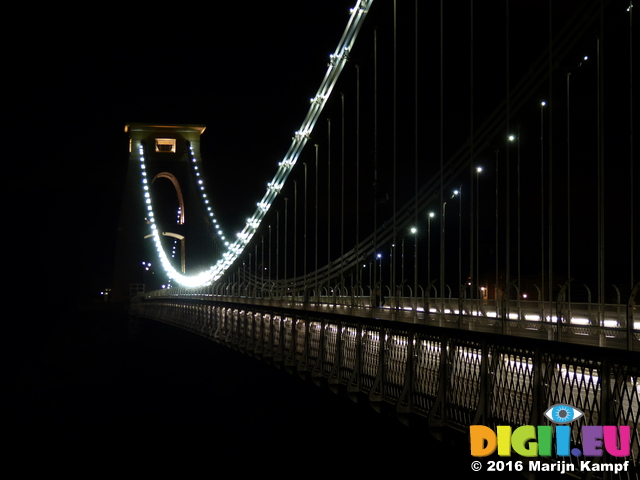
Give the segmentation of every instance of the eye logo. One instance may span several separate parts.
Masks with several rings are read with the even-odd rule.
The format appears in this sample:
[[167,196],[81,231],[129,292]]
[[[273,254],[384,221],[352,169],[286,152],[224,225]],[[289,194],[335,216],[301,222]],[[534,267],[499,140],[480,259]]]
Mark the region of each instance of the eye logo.
[[584,415],[584,413],[580,410],[571,406],[564,404],[556,404],[551,407],[544,412],[545,417],[546,417],[551,421],[558,424],[568,424]]

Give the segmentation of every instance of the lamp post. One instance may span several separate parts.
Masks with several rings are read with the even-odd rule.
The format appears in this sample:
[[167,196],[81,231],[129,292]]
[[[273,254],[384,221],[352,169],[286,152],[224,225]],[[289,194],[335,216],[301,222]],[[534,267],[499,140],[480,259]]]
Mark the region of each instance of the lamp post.
[[[275,283],[279,283],[280,277],[279,263],[280,239],[280,213],[278,209],[276,212],[276,246],[275,250],[276,252],[276,256]],[[280,296],[276,290],[276,297]]]
[[[480,261],[479,252],[479,230],[480,232],[479,223],[479,197],[480,199],[479,190],[479,176],[483,169],[479,165],[476,169],[476,193],[477,197],[476,204],[476,239],[475,243],[476,251],[476,273],[475,280],[476,286],[479,286],[479,265]],[[480,302],[478,297],[478,306],[477,310],[479,313],[479,306]]]
[[316,294],[317,299],[319,299],[318,284],[318,237],[319,239],[318,230],[318,176],[319,160],[318,151],[319,145],[315,143],[315,155],[316,159],[315,178],[315,228],[314,232],[315,236],[315,281],[314,290]]
[[[327,265],[330,266],[331,264],[331,119],[328,118],[327,121],[328,135],[327,158],[327,220]],[[330,278],[327,278],[328,283]],[[327,270],[330,271],[330,268]]]
[[414,288],[413,292],[414,296],[414,303],[413,308],[415,314],[417,311],[417,297],[418,275],[418,255],[417,232],[417,227],[412,227],[410,231],[414,236]]
[[495,263],[495,295],[496,319],[499,315],[498,289],[499,287],[499,259],[498,255],[499,245],[499,150],[495,150],[496,158],[496,175],[495,186],[496,184],[495,193]]
[[251,253],[248,253],[249,262],[248,269],[248,273],[246,277],[247,285],[247,289],[246,296],[249,297],[251,296],[251,289],[250,282],[248,279],[251,275],[251,271],[252,271],[251,267],[252,255]]
[[297,183],[294,179],[294,222],[293,255],[293,281],[292,300],[296,293],[297,265]]
[[344,218],[345,190],[344,185],[345,181],[345,124],[344,120],[345,116],[345,100],[344,93],[341,93],[341,229],[340,252],[341,265],[340,270],[340,282],[341,288],[344,288],[344,229],[345,225]]
[[541,215],[540,218],[541,222],[540,226],[541,238],[541,279],[542,301],[542,316],[541,321],[545,321],[544,308],[545,301],[544,300],[545,274],[545,245],[544,238],[545,240],[544,225],[544,108],[546,105],[546,101],[541,101],[540,107],[540,183],[541,187],[540,194]]
[[284,224],[285,222],[284,235],[284,294],[286,298],[288,290],[287,281],[288,277],[287,273],[288,263],[287,265],[288,251],[288,197],[285,197],[285,219]]
[[[571,167],[571,141],[570,118],[571,111],[570,106],[570,79],[572,72],[581,67],[589,58],[585,55],[580,63],[572,69],[569,69],[566,74],[566,100],[567,116],[566,120],[567,138],[567,184],[566,188],[567,192],[567,279],[571,279],[571,185],[570,181]],[[567,284],[567,291],[568,317],[571,318],[571,289],[570,284]]]
[[401,273],[400,294],[400,298],[404,297],[403,296],[403,292],[405,280],[405,264],[404,260],[405,256],[405,238],[403,235],[401,246]]
[[[444,300],[445,278],[444,268],[445,268],[444,262],[445,260],[445,222],[446,202],[442,201],[441,210],[442,219],[440,229],[440,287],[441,291],[440,300],[440,314],[444,313]],[[442,317],[440,317],[440,321],[442,321]]]
[[382,263],[381,258],[382,260],[382,255],[383,254],[379,253],[375,256],[378,260],[379,274],[379,279],[380,285],[379,290],[380,288],[380,294],[377,298],[378,305],[376,306],[381,306],[382,286]]
[[461,323],[462,309],[462,299],[464,292],[462,285],[462,263],[461,250],[462,246],[461,239],[462,211],[462,196],[461,192],[463,187],[460,184],[458,190],[454,190],[453,195],[455,196],[459,196],[459,210],[458,214],[459,218],[458,233],[458,286],[459,290],[458,297],[458,310],[460,317],[460,321]]
[[[518,125],[517,134],[515,135],[510,135],[508,139],[512,142],[516,141],[517,149],[517,163],[516,167],[517,183],[517,278],[518,292],[519,292],[521,288],[521,217],[520,213],[521,205],[520,182],[520,129]],[[520,293],[517,298],[518,310],[518,315],[520,315]],[[519,316],[517,320],[520,320]]]
[[269,294],[269,298],[271,298],[271,265],[272,253],[271,249],[272,243],[271,244],[272,236],[272,232],[271,225],[269,225],[268,228],[268,282],[269,286],[268,290]]
[[427,263],[427,281],[430,285],[431,281],[431,254],[430,256],[431,249],[430,247],[431,243],[430,239],[431,223],[431,219],[435,216],[435,212],[429,212],[428,217],[428,239],[427,244],[428,242]]
[[303,280],[304,298],[306,302],[307,296],[307,217],[308,179],[308,167],[306,162],[302,165],[304,165],[304,214],[303,237]]
[[[440,274],[441,296],[441,313],[444,313],[444,302],[445,280],[445,235],[446,213],[446,201],[442,203],[442,214],[441,237],[441,249],[440,254],[441,258],[440,265]],[[451,198],[453,198],[459,194],[457,190],[452,194]]]
[[429,301],[432,283],[431,276],[431,243],[430,239],[431,223],[431,219],[435,216],[435,212],[429,212],[427,220],[428,227],[427,228],[427,289],[427,293],[425,309],[425,313],[427,316],[430,312]]

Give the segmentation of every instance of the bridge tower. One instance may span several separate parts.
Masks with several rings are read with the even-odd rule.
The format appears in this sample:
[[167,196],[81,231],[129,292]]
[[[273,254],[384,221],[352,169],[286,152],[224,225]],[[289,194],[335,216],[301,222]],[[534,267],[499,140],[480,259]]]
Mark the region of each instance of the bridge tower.
[[[154,220],[161,235],[162,245],[174,268],[179,272],[190,273],[199,268],[205,268],[205,263],[211,264],[214,249],[212,225],[208,218],[194,172],[194,164],[200,164],[200,137],[205,130],[205,125],[164,125],[137,123],[130,123],[125,126],[125,131],[129,136],[129,155],[123,200],[118,226],[113,291],[113,301],[127,301],[134,291],[161,289],[171,283],[159,261],[144,196],[144,179],[153,203]],[[144,174],[141,169],[140,152],[141,144],[144,150]]]

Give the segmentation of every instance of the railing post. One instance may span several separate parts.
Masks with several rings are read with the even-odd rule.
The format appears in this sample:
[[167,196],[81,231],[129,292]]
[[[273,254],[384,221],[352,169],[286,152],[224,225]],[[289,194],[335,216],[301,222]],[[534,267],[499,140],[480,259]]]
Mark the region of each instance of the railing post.
[[582,285],[586,288],[588,295],[588,312],[589,324],[592,325],[595,323],[592,320],[592,313],[591,308],[592,296],[589,287],[585,284]]
[[488,364],[489,355],[487,349],[487,343],[485,339],[481,343],[481,351],[482,353],[480,367],[480,378],[479,399],[478,408],[472,422],[473,425],[487,425],[489,421],[492,391],[490,387],[490,378]]
[[562,328],[563,320],[562,313],[561,302],[564,303],[565,292],[569,285],[569,284],[575,279],[571,278],[562,285],[557,297],[556,308],[556,318],[557,316],[556,325],[557,330],[556,333],[556,341],[560,342],[562,338]]
[[357,402],[361,389],[361,371],[362,367],[361,363],[362,353],[362,323],[358,321],[356,339],[356,355],[354,369],[347,385],[347,394],[352,400]]
[[620,321],[620,312],[621,296],[620,291],[617,286],[614,284],[612,285],[616,292],[617,296],[616,309],[616,319],[619,323]]
[[449,338],[446,334],[442,334],[441,340],[439,366],[439,380],[438,393],[428,417],[428,426],[433,437],[441,441],[443,440],[442,427],[446,425],[446,421],[448,390],[449,386],[448,381],[448,370],[449,360],[448,356],[449,344]]
[[399,420],[406,425],[410,425],[409,417],[413,410],[414,371],[414,353],[415,333],[413,329],[408,333],[407,342],[407,355],[405,369],[405,374],[403,388],[396,405],[396,414]]
[[634,332],[634,318],[633,311],[635,307],[635,298],[640,288],[640,282],[638,282],[633,289],[629,297],[627,304],[626,321],[627,343],[627,349],[632,352],[633,348],[633,343],[635,335]]
[[343,326],[341,320],[338,320],[336,328],[336,355],[334,363],[332,367],[331,371],[328,376],[328,386],[334,393],[338,393],[341,377],[341,372],[342,360],[343,356],[342,351],[343,347],[342,342],[342,332]]
[[381,412],[380,404],[383,400],[384,396],[386,376],[385,377],[386,345],[387,341],[386,328],[381,327],[378,334],[378,370],[372,386],[369,392],[369,401],[373,409],[378,412]]

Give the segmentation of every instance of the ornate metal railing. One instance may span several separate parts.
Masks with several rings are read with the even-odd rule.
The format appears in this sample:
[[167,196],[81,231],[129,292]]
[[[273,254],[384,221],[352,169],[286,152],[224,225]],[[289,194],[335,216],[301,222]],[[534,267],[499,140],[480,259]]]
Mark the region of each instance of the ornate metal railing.
[[[355,400],[367,399],[376,410],[394,409],[401,421],[424,423],[437,438],[468,434],[470,425],[481,424],[495,429],[496,425],[540,425],[549,424],[543,413],[554,404],[565,403],[583,411],[585,416],[572,423],[573,446],[580,447],[582,425],[628,425],[631,430],[631,453],[628,470],[618,474],[616,478],[638,478],[640,446],[640,357],[635,352],[460,330],[416,324],[361,318],[317,311],[306,312],[277,306],[257,305],[193,298],[137,296],[131,304],[132,316],[161,321],[190,331],[348,395]],[[562,457],[563,461],[579,463],[580,457]],[[617,458],[604,456],[601,462],[619,462]]]

